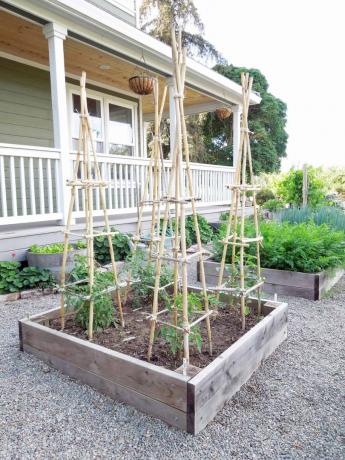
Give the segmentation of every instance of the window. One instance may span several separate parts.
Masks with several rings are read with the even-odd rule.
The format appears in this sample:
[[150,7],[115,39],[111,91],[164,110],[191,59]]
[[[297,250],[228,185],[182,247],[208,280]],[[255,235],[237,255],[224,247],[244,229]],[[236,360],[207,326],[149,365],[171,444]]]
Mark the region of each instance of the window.
[[[88,91],[89,96],[87,100],[90,121],[96,144],[96,152],[105,154],[133,156],[137,155],[136,110],[137,104],[132,102],[102,95],[94,92]],[[71,121],[72,129],[72,151],[78,150],[78,141],[79,137],[81,104],[78,92],[73,90],[71,93],[72,117]]]
[[132,109],[109,103],[108,107],[109,111],[108,136],[108,153],[112,154],[133,156],[133,116]]
[[[101,101],[93,98],[88,97],[87,102],[90,119],[91,126],[96,143],[96,150],[98,154],[104,152],[103,124],[102,120]],[[80,124],[81,103],[79,94],[72,94],[73,105],[72,126],[72,150],[78,150],[78,144]]]

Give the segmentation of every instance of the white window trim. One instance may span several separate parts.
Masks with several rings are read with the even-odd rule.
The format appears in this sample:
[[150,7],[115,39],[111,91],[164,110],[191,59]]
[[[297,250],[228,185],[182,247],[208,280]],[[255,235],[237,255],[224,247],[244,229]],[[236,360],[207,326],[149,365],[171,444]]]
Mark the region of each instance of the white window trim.
[[[112,96],[98,91],[87,89],[87,96],[99,100],[101,103],[101,109],[102,123],[104,152],[97,154],[100,155],[104,155],[112,157],[140,158],[139,145],[138,107],[138,103],[133,101],[129,101],[116,96]],[[133,145],[127,144],[133,148],[133,156],[121,155],[117,155],[109,154],[109,135],[108,131],[109,117],[109,103],[133,110],[132,111],[133,128]],[[78,86],[73,84],[66,84],[67,94],[67,102],[69,122],[69,128],[70,151],[75,153],[72,148],[72,132],[73,100],[73,94],[80,95],[80,90]]]

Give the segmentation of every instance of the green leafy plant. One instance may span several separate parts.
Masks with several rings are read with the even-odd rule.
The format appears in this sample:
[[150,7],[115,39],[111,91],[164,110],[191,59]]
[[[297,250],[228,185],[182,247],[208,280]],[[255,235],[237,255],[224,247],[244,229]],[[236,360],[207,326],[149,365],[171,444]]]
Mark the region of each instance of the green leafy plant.
[[43,288],[51,287],[56,284],[54,278],[49,270],[37,268],[38,267],[27,267],[20,271],[20,264],[17,262],[0,262],[0,294],[20,291],[24,289]]
[[[138,249],[133,255],[130,261],[126,265],[125,270],[131,270],[131,277],[133,281],[138,280],[131,287],[133,298],[132,302],[134,307],[138,307],[142,302],[149,303],[153,301],[153,288],[155,284],[156,264],[147,260],[146,260],[144,251]],[[173,273],[169,266],[163,264],[161,268],[160,285],[162,287],[167,285],[173,281]],[[166,294],[165,290],[160,290],[160,300],[164,300],[166,298]]]
[[[92,298],[94,302],[94,317],[93,326],[96,331],[109,327],[115,321],[114,314],[115,310],[111,293],[103,292],[109,287],[114,285],[113,273],[96,271],[94,280]],[[68,307],[76,311],[76,321],[87,331],[89,322],[89,315],[90,301],[82,298],[89,294],[89,287],[87,283],[81,283],[69,287],[66,292],[66,303]],[[70,280],[77,281],[87,278],[87,258],[79,255],[76,259],[75,265],[70,275]]]
[[[56,243],[47,245],[43,246],[35,245],[30,246],[29,250],[31,253],[40,254],[50,254],[63,253],[64,249],[64,243]],[[68,246],[68,250],[72,250],[73,246],[71,244]]]
[[75,244],[76,248],[80,250],[81,249],[86,249],[87,247],[87,246],[86,242],[82,240],[78,240]]
[[262,204],[262,208],[272,212],[275,212],[279,210],[284,208],[284,205],[282,201],[278,199],[270,199]]
[[[328,269],[338,267],[345,266],[345,245],[344,232],[335,230],[324,224],[318,226],[311,222],[297,224],[283,223],[273,222],[262,222],[260,225],[260,230],[263,237],[263,241],[260,253],[262,267],[269,268],[302,272],[309,273],[319,272]],[[214,258],[217,262],[221,260],[223,247],[219,240],[224,238],[225,232],[225,225],[223,224],[220,229],[219,236],[214,242]],[[245,225],[245,235],[249,237],[255,237],[255,228],[253,222],[247,219]],[[255,261],[255,245],[253,244],[248,248],[247,255],[247,262],[251,258],[252,262]],[[229,263],[231,258],[231,245],[229,245],[226,261]]]
[[[297,207],[302,205],[303,199],[303,171],[299,170],[291,169],[288,173],[284,174],[281,179],[277,184],[277,194],[285,204],[287,203]],[[320,176],[320,172],[317,168],[307,167],[308,179],[308,205],[314,207],[321,204],[325,201],[326,185],[324,181]]]
[[257,192],[256,197],[256,201],[258,205],[264,205],[262,204],[268,201],[276,198],[272,190],[271,190],[267,188],[263,188]]
[[20,265],[18,262],[0,262],[0,294],[15,292],[17,292],[21,289],[22,285],[21,281],[18,278],[19,269]]
[[[197,217],[199,227],[201,242],[205,244],[211,241],[213,237],[213,230],[207,220],[203,216],[198,214]],[[186,239],[186,243],[187,247],[189,247],[197,243],[196,232],[194,222],[194,217],[191,215],[186,217],[185,224]],[[173,231],[175,231],[175,227],[176,223],[175,219],[172,219],[171,224]],[[161,219],[160,224],[160,232],[162,231],[163,219]],[[167,236],[171,236],[169,227],[168,225],[167,232]]]
[[[119,233],[112,236],[112,244],[116,261],[123,260],[130,254],[130,249],[129,240],[128,236],[122,233]],[[109,247],[108,236],[99,236],[94,238],[94,248],[95,258],[101,265],[107,264],[111,262]],[[113,227],[111,231],[116,231]]]
[[53,287],[56,283],[53,275],[49,270],[31,266],[23,268],[23,270],[18,273],[18,277],[22,284],[24,288],[29,289],[38,288],[45,289],[43,288]]
[[[212,228],[208,222],[203,216],[198,214],[197,217],[200,234],[201,242],[205,244],[211,241],[213,237],[213,232]],[[188,237],[187,246],[190,246],[197,243],[196,232],[194,221],[194,217],[191,215],[186,218],[186,233]]]
[[[173,354],[180,353],[183,349],[183,332],[171,326],[164,325],[160,328],[159,333],[166,342]],[[190,322],[192,322],[196,312],[200,312],[203,307],[203,302],[201,296],[196,293],[190,292],[188,295],[188,314]],[[176,296],[175,300],[171,299],[167,304],[167,308],[171,313],[176,306],[178,317],[177,324],[179,327],[183,327],[182,314],[182,308],[183,298],[181,293]],[[202,338],[199,325],[197,325],[192,327],[189,336],[189,344],[195,346],[199,352],[201,352],[202,342]]]

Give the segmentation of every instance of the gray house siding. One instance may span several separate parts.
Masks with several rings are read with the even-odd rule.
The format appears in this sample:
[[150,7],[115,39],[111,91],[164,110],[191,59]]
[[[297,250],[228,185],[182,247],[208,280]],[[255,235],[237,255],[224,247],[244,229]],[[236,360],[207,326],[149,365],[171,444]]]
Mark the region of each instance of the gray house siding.
[[47,147],[53,147],[53,131],[50,89],[49,72],[9,60],[0,57],[0,143],[18,144]]

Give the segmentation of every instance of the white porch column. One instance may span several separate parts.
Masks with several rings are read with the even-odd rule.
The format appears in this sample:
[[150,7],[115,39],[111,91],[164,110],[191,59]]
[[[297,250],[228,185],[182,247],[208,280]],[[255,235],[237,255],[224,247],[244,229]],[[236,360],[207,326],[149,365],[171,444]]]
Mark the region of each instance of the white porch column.
[[67,114],[66,91],[65,75],[64,52],[63,42],[67,35],[67,28],[57,23],[49,23],[43,27],[43,32],[48,41],[50,74],[52,109],[54,136],[54,147],[61,151],[60,162],[60,183],[58,188],[59,192],[58,200],[59,206],[59,210],[63,215],[63,224],[66,223],[69,200],[69,191],[66,182],[71,168],[69,156],[68,114]]
[[169,109],[170,131],[170,151],[169,158],[171,161],[174,150],[175,142],[176,124],[175,97],[176,92],[175,89],[175,85],[174,80],[171,78],[167,80],[168,89],[169,103]]
[[233,109],[233,165],[236,169],[238,157],[240,145],[241,128],[241,124],[242,106],[240,105],[236,105]]

